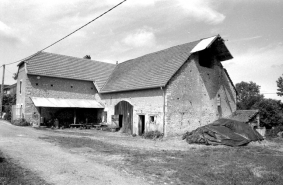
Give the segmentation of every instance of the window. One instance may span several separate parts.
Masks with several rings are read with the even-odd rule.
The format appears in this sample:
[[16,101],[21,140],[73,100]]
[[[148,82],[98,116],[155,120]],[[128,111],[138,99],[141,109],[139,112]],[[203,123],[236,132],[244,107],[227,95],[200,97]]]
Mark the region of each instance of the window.
[[53,84],[51,84],[51,87],[53,87]]
[[22,89],[22,81],[20,81],[20,91],[19,89],[20,93],[21,95]]
[[38,86],[38,83],[36,83],[36,86]]
[[73,85],[71,85],[71,88],[73,88]]
[[156,116],[154,115],[150,115],[149,118],[149,123],[156,123]]

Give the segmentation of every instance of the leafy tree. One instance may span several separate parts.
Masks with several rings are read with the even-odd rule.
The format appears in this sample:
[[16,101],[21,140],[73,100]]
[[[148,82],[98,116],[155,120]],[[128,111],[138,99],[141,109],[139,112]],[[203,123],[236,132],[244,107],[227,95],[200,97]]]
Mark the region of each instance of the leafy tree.
[[255,109],[259,109],[260,113],[260,118],[261,126],[271,127],[281,125],[283,125],[283,105],[280,100],[268,99],[262,99],[261,101],[254,104],[252,108]]
[[90,55],[86,55],[82,58],[87,59],[91,59],[91,56]]
[[278,89],[276,90],[278,91],[277,94],[279,96],[283,96],[283,73],[282,76],[280,76],[276,82],[277,84]]
[[4,95],[3,98],[3,105],[15,105],[16,103],[16,94],[13,95],[7,94],[8,95]]
[[243,82],[243,81],[241,82],[236,84],[236,89],[238,93],[237,100],[237,109],[243,110],[247,110],[251,109],[254,104],[261,101],[264,97],[264,96],[260,94],[260,86],[253,82]]
[[14,80],[17,80],[18,76],[18,73],[13,73],[13,76],[12,76]]
[[9,95],[4,95],[3,98],[3,105],[2,110],[7,113],[6,118],[6,119],[10,120],[11,118],[12,105],[15,105],[16,103],[16,94],[12,95],[8,94]]

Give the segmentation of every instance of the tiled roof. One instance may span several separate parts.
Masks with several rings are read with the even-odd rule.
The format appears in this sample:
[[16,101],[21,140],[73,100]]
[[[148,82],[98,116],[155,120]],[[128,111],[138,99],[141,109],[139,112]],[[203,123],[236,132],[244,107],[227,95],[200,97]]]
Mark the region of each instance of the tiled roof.
[[28,74],[54,77],[81,80],[91,81],[95,81],[98,87],[99,88],[103,88],[102,87],[109,77],[116,65],[102,62],[95,61],[88,59],[79,58],[62,55],[44,52],[40,52],[24,61],[27,63],[27,72]]
[[248,122],[256,116],[259,112],[259,110],[236,110],[230,117],[229,115],[229,119],[230,119],[242,122]]
[[117,66],[101,91],[102,93],[133,90],[152,88],[158,87],[165,86],[171,78],[176,72],[184,63],[189,57],[191,53],[189,52],[200,42],[198,41],[185,44],[176,46],[163,50],[154,53],[148,54],[138,58],[126,61],[117,65]]

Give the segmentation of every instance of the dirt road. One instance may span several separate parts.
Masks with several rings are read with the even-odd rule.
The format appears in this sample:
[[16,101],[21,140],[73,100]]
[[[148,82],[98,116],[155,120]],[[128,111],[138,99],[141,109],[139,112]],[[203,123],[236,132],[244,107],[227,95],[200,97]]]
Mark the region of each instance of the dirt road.
[[4,121],[0,121],[0,150],[13,159],[21,166],[34,172],[49,183],[54,184],[65,185],[70,184],[74,185],[78,184],[82,185],[86,184],[105,185],[119,184],[120,185],[146,184],[142,179],[133,177],[115,169],[104,165],[82,155],[71,153],[71,152],[53,144],[39,139],[39,137],[45,137],[46,132],[34,129],[30,127],[16,127]]

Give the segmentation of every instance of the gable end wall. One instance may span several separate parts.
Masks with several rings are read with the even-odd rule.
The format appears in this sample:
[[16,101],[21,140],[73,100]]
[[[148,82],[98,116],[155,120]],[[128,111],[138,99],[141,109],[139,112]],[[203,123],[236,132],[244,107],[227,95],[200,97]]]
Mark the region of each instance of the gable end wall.
[[[183,134],[187,131],[191,131],[199,127],[210,123],[221,117],[226,117],[232,114],[236,109],[236,93],[232,85],[218,61],[215,60],[213,68],[208,68],[200,66],[198,62],[198,54],[193,54],[171,79],[166,87],[166,135],[179,135]],[[219,94],[220,98],[217,98]]]

